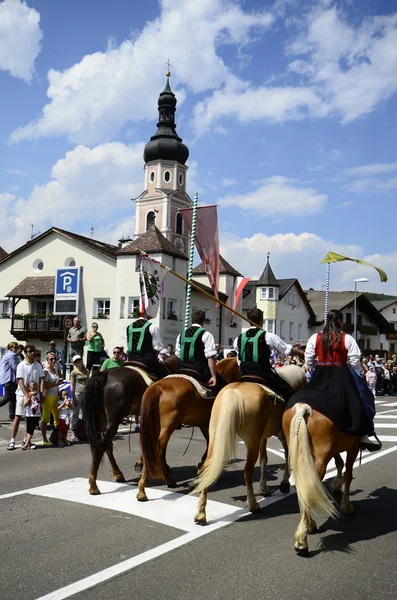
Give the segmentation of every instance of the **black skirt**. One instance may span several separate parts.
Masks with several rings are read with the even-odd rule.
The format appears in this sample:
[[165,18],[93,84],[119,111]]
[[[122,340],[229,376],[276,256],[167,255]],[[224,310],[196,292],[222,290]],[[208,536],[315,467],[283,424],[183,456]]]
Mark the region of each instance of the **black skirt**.
[[318,366],[315,371],[309,384],[294,394],[287,404],[286,410],[290,408],[297,403],[306,403],[329,419],[340,429],[347,434],[357,436],[373,433],[373,424],[365,410],[352,374],[348,366],[339,367],[329,366]]

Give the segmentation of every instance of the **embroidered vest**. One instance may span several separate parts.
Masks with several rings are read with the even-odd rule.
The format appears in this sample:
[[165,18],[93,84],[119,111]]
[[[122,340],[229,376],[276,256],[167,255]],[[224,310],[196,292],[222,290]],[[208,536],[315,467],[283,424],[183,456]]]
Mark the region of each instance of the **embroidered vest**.
[[130,357],[143,356],[147,354],[153,354],[152,338],[149,329],[151,323],[144,319],[139,319],[128,326],[128,331],[127,335],[128,341],[128,354]]
[[332,350],[325,352],[322,343],[322,332],[317,333],[315,349],[318,363],[321,366],[344,366],[347,362],[348,352],[345,345],[345,333],[342,333],[341,344],[339,346],[335,341],[332,346]]
[[263,372],[268,372],[271,370],[270,361],[271,351],[269,346],[266,341],[266,332],[261,329],[254,329],[252,328],[240,334],[237,342],[241,364],[241,367],[243,374],[253,374]]

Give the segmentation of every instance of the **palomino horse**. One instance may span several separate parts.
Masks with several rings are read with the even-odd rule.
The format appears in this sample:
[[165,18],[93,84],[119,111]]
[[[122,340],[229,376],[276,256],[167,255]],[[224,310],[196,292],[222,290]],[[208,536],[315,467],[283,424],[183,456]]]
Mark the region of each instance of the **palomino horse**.
[[[284,413],[283,420],[283,428],[289,447],[289,455],[290,467],[294,477],[301,515],[301,520],[295,534],[295,549],[298,554],[308,554],[307,535],[315,532],[317,528],[312,513],[323,512],[332,517],[337,516],[338,512],[336,508],[322,483],[329,461],[334,457],[337,468],[337,475],[332,484],[334,497],[340,499],[339,507],[342,514],[350,515],[353,511],[349,496],[353,466],[359,450],[359,437],[346,434],[339,429],[325,416],[311,408],[308,404],[298,403]],[[344,465],[339,453],[347,451],[344,479],[344,488],[342,494],[342,471]]]
[[[209,430],[210,441],[207,460],[204,464],[192,493],[200,493],[197,513],[193,519],[199,524],[207,524],[206,509],[208,488],[219,478],[228,461],[235,456],[235,448],[237,435],[244,441],[247,453],[244,475],[247,491],[247,502],[250,512],[257,512],[260,508],[253,491],[253,473],[255,464],[260,452],[260,491],[264,496],[269,494],[266,478],[267,455],[266,448],[267,439],[272,436],[277,436],[282,443],[286,453],[286,463],[288,464],[287,448],[281,425],[284,403],[280,401],[273,402],[268,392],[261,385],[254,383],[236,382],[224,387],[216,398],[211,415]],[[306,382],[305,374],[300,367],[293,365],[280,368],[277,373],[296,390],[300,389]],[[283,493],[289,493],[289,472],[286,466],[282,483],[280,488]]]
[[[87,383],[83,411],[92,457],[92,465],[89,476],[89,493],[95,495],[101,493],[96,482],[99,467],[105,451],[109,459],[115,481],[124,482],[125,478],[118,466],[113,454],[113,439],[123,418],[131,414],[139,414],[142,396],[153,380],[149,376],[143,369],[130,366],[123,367],[101,372],[94,372]],[[171,372],[175,372],[178,362],[171,357],[164,362]]]
[[[146,481],[150,477],[164,479],[169,487],[176,487],[176,481],[170,473],[165,460],[166,447],[173,432],[182,423],[199,427],[207,443],[205,452],[201,460],[201,464],[206,458],[208,446],[208,427],[214,398],[202,398],[192,383],[180,376],[164,378],[152,385],[145,393],[142,400],[140,425],[142,453],[144,466],[138,486],[137,500],[142,501],[148,501],[145,490]],[[217,371],[227,382],[237,380],[241,374],[236,358],[227,358],[218,362],[216,366]]]

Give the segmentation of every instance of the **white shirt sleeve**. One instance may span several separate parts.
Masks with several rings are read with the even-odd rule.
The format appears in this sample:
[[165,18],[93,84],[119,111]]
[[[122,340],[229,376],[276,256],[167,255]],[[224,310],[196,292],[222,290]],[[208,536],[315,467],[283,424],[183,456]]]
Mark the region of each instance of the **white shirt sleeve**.
[[205,331],[202,338],[205,348],[205,356],[207,359],[211,357],[216,357],[217,353],[215,347],[215,341],[213,335],[213,334],[208,331]]
[[239,356],[238,339],[239,336],[237,336],[234,341],[233,344],[233,348],[237,353],[237,362],[240,367],[241,363]]
[[308,368],[315,368],[317,364],[315,349],[316,343],[317,334],[313,334],[308,340],[305,352],[305,366]]
[[153,348],[154,350],[159,352],[164,349],[164,346],[160,336],[160,333],[158,327],[153,323],[151,323],[149,327],[149,331],[152,336],[152,342]]
[[180,334],[177,336],[175,349],[175,353],[179,358],[180,356],[180,340],[181,334]]
[[286,356],[290,354],[292,349],[292,344],[287,344],[277,335],[272,333],[266,332],[266,341],[269,346],[274,349],[282,355]]
[[360,362],[361,352],[359,347],[357,343],[351,335],[345,334],[345,345],[348,352],[348,362],[355,371],[360,370]]

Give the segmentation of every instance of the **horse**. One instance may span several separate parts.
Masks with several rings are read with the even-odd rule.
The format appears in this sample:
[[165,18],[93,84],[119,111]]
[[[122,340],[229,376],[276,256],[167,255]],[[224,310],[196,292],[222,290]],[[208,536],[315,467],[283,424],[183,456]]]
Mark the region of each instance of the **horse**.
[[[220,476],[228,461],[235,456],[235,448],[237,435],[244,441],[247,453],[244,471],[244,477],[247,489],[247,502],[250,512],[256,512],[260,509],[253,490],[253,473],[255,464],[260,453],[260,493],[265,496],[269,494],[266,478],[267,455],[266,446],[268,437],[277,436],[281,442],[286,454],[286,466],[280,489],[283,494],[290,491],[288,464],[288,452],[285,438],[281,427],[284,402],[274,401],[261,384],[248,382],[229,383],[218,395],[214,404],[209,427],[209,444],[208,455],[191,494],[200,493],[197,512],[194,519],[197,524],[203,525],[207,523],[206,508],[208,489]],[[305,374],[301,368],[295,365],[280,367],[276,372],[296,390],[304,386],[306,382]]]
[[[162,478],[170,488],[176,487],[177,483],[165,461],[165,453],[168,442],[175,429],[183,423],[199,427],[206,441],[206,449],[199,466],[203,463],[207,455],[208,443],[208,426],[215,397],[203,398],[191,381],[179,375],[168,377],[157,382],[147,389],[142,399],[140,425],[142,454],[143,458],[143,470],[138,486],[137,501],[148,501],[145,489],[146,482],[149,477],[156,478]],[[223,359],[216,364],[217,372],[224,378],[226,382],[235,381],[242,375],[236,357]]]
[[[316,523],[311,513],[322,512],[331,517],[336,517],[339,513],[330,496],[322,483],[329,461],[334,457],[337,469],[337,475],[332,484],[334,498],[339,501],[339,511],[345,515],[350,515],[354,512],[349,496],[351,483],[353,476],[353,466],[359,450],[360,437],[346,434],[338,428],[326,417],[305,403],[298,403],[284,413],[283,418],[283,430],[288,442],[290,467],[293,474],[300,508],[301,519],[295,534],[295,551],[301,555],[308,555],[307,535],[317,531]],[[342,474],[344,462],[340,455],[343,451],[347,452],[344,478],[342,482]]]
[[[99,467],[105,451],[109,459],[114,477],[117,482],[125,482],[124,476],[116,462],[113,453],[113,439],[117,432],[119,426],[124,418],[131,414],[139,414],[142,396],[147,388],[152,384],[153,380],[143,368],[131,366],[127,363],[121,368],[117,368],[106,371],[95,371],[87,382],[85,398],[83,406],[83,415],[91,448],[92,464],[89,476],[89,494],[94,495],[101,494],[96,482]],[[170,372],[174,372],[180,361],[172,356],[164,361]],[[136,468],[140,465],[138,460]]]

